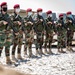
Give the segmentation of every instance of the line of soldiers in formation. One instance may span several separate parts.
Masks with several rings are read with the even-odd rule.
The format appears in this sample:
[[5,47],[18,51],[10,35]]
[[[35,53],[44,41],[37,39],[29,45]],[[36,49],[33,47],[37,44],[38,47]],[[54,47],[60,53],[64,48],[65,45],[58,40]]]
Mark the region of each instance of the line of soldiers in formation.
[[[27,55],[27,50],[29,50],[29,57],[32,57],[33,53],[32,55],[32,44],[34,43],[36,47],[36,55],[43,55],[44,53],[42,49],[43,44],[44,42],[45,52],[47,54],[53,54],[53,52],[51,50],[51,44],[56,40],[53,40],[53,37],[56,33],[57,35],[57,39],[58,43],[57,48],[58,48],[58,52],[62,53],[66,53],[66,51],[63,51],[63,46],[65,46],[68,51],[74,52],[74,51],[71,46],[72,41],[73,37],[74,30],[75,28],[74,29],[74,24],[72,16],[72,13],[71,12],[67,12],[66,14],[66,18],[67,19],[63,20],[64,17],[63,14],[60,14],[59,16],[59,20],[55,23],[52,19],[52,11],[50,11],[50,10],[46,12],[47,14],[47,19],[44,19],[42,16],[42,12],[44,11],[40,8],[37,9],[37,15],[34,19],[33,17],[34,15],[32,13],[32,9],[30,8],[28,8],[26,12],[27,12],[27,16],[23,19],[19,14],[20,10],[20,5],[18,4],[14,5],[14,13],[10,16],[8,15],[7,10],[7,4],[6,2],[2,2],[0,6],[1,6],[0,21],[0,57],[2,52],[3,46],[5,46],[5,52],[6,60],[6,64],[12,64],[18,62],[18,60],[24,60],[21,56],[21,45],[24,44],[24,54]],[[13,43],[12,54],[12,61],[10,58],[10,47]],[[17,57],[16,59],[15,57],[15,53],[16,47],[18,44]],[[25,39],[23,39],[23,34],[25,34]],[[36,33],[36,39],[35,41],[34,36]],[[46,36],[44,40],[44,35]],[[25,43],[22,42],[25,41]]]

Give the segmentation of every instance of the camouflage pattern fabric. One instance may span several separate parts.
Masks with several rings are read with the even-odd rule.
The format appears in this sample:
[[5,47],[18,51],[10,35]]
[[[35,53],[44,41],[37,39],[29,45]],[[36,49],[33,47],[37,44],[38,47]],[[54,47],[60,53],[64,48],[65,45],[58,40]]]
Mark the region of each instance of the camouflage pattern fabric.
[[6,18],[10,16],[6,13],[5,15],[1,16],[0,17],[1,21],[0,25],[0,47],[5,46],[5,52],[7,57],[9,55],[9,51],[10,47],[12,44],[12,31],[10,26],[8,25],[3,25],[3,22],[2,21],[6,21]]
[[67,37],[66,36],[66,30],[63,26],[62,23],[63,22],[59,20],[57,26],[57,34],[58,46],[57,44],[58,49],[61,48],[63,48],[66,44]]
[[67,46],[68,46],[72,45],[72,41],[74,33],[73,30],[74,32],[74,27],[73,22],[71,18],[67,17],[66,20],[66,24],[65,24],[67,32]]
[[45,26],[46,34],[45,45],[46,47],[48,42],[49,43],[49,47],[48,45],[49,49],[51,46],[51,44],[53,40],[53,35],[54,29],[54,25],[51,17],[48,17],[46,20],[46,28]]

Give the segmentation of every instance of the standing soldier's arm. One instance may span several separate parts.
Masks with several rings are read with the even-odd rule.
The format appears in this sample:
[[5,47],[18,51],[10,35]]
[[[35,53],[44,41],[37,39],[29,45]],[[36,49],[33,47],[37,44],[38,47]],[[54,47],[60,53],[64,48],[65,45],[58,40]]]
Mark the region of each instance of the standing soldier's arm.
[[7,23],[8,21],[8,26],[10,26],[16,34],[18,32],[15,28],[13,22],[10,18],[11,17],[8,17],[4,20],[6,20]]

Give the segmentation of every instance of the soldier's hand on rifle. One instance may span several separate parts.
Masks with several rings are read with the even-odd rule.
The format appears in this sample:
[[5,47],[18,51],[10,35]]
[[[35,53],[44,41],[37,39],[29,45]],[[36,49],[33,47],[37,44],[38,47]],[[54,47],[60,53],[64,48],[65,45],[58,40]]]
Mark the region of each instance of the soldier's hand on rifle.
[[16,33],[14,34],[17,35],[20,33],[18,32]]
[[41,22],[43,22],[43,19],[40,19]]
[[47,24],[52,24],[52,22],[48,22]]
[[4,21],[3,22],[4,25],[8,24],[8,22]]
[[33,25],[33,24],[30,20],[28,23],[32,25]]
[[70,30],[68,27],[67,30]]
[[70,23],[73,23],[71,22],[73,21],[69,20]]
[[27,26],[27,23],[25,23],[25,26]]
[[17,21],[20,26],[21,24],[21,22],[19,21]]
[[58,22],[58,26],[61,26],[63,24],[59,23]]

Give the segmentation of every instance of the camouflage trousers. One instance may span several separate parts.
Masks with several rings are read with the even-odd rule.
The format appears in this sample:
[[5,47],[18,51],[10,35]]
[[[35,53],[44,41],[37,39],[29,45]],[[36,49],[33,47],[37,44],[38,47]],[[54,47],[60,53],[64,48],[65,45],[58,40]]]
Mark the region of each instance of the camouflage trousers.
[[34,41],[34,36],[33,31],[31,31],[26,34],[25,35],[25,49],[26,51],[28,47],[29,51],[31,51],[32,45]]
[[72,45],[72,41],[74,33],[72,30],[68,30],[67,33],[67,46],[68,46]]
[[39,49],[42,49],[43,42],[44,36],[43,38],[43,33],[41,32],[39,33],[37,33],[36,36],[37,38],[35,43],[36,47],[36,51],[39,47]]
[[8,31],[4,32],[0,32],[0,53],[2,50],[4,45],[5,47],[5,52],[6,56],[9,56],[10,52],[9,54],[10,47],[12,44],[12,32],[11,31]]
[[20,33],[17,35],[13,35],[13,42],[12,55],[16,54],[15,53],[16,47],[18,44],[18,53],[21,53],[21,47],[23,43],[22,44],[23,40],[23,35],[24,34]]
[[47,33],[46,35],[45,44],[45,48],[48,48],[46,47],[51,48],[51,46],[53,39],[53,33]]
[[5,43],[5,39],[6,39],[5,37],[5,33],[0,33],[0,55],[1,57],[2,50]]
[[57,48],[59,49],[60,48],[64,48],[62,47],[66,46],[66,42],[67,38],[66,36],[66,32],[61,32],[63,33],[58,33],[57,37],[58,43]]

